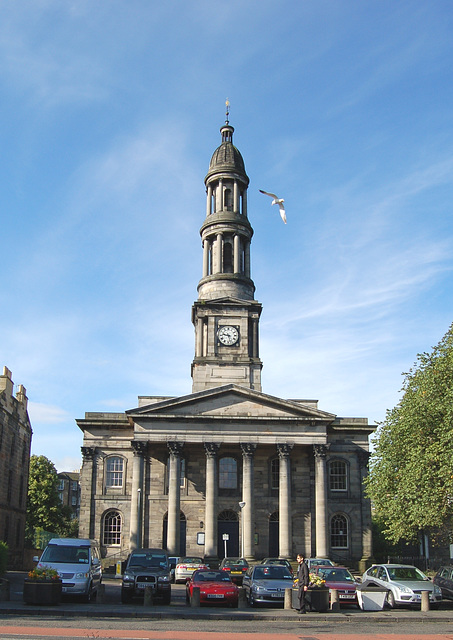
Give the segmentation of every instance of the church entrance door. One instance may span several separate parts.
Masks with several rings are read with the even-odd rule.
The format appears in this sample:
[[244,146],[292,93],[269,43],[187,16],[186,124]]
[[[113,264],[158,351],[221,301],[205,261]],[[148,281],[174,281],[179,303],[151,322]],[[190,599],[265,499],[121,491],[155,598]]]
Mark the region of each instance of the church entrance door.
[[218,523],[218,548],[217,553],[219,558],[225,558],[225,542],[223,536],[228,534],[228,539],[226,542],[226,557],[238,557],[240,553],[239,526],[238,515],[232,511],[224,511],[219,514]]

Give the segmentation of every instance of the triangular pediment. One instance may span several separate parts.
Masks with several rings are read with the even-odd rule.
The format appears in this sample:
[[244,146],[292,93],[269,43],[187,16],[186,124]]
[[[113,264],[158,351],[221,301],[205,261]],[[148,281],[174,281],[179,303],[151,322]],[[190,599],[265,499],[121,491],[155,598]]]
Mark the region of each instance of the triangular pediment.
[[295,401],[283,399],[233,384],[229,384],[183,396],[168,399],[126,411],[127,415],[134,420],[142,420],[147,417],[151,419],[162,417],[211,417],[259,419],[277,420],[288,418],[303,420],[313,420],[328,423],[335,419],[335,415]]

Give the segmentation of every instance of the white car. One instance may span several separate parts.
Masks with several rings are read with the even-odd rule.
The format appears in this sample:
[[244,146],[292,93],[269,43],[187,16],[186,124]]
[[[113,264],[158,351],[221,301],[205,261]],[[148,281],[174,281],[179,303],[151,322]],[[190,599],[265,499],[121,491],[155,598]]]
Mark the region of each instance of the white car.
[[175,583],[184,582],[191,578],[194,571],[199,570],[208,570],[209,566],[205,563],[201,557],[181,557],[175,569]]
[[392,608],[399,605],[421,605],[421,591],[429,591],[429,596],[431,608],[437,608],[442,600],[441,589],[430,581],[431,580],[417,568],[411,565],[395,564],[382,564],[378,565],[373,565],[362,575],[362,582],[370,586],[376,586],[388,589],[387,600],[387,604]]

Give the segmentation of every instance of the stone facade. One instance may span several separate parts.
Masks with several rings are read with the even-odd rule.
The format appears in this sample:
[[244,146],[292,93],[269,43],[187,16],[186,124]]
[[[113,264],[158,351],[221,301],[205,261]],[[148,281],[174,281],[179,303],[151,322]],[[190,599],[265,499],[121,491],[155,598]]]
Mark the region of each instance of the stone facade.
[[232,143],[233,129],[228,122],[221,128],[222,142],[213,155],[205,182],[207,195],[206,218],[200,230],[203,248],[203,271],[192,313],[195,335],[195,355],[192,365],[192,394],[180,397],[140,396],[137,407],[122,414],[88,413],[76,422],[84,434],[81,488],[80,536],[99,539],[107,554],[119,559],[136,546],[166,547],[171,555],[193,554],[213,558],[223,557],[225,550],[229,556],[242,555],[251,559],[267,556],[295,557],[298,551],[349,563],[366,563],[372,557],[370,505],[362,493],[368,458],[368,438],[373,429],[365,418],[344,418],[319,410],[316,400],[287,400],[263,393],[261,386],[261,361],[259,355],[259,323],[262,305],[254,299],[255,286],[251,278],[250,248],[253,231],[248,219],[247,200],[248,179],[242,157]]
[[23,563],[25,536],[26,507],[32,430],[27,410],[28,401],[25,388],[20,384],[15,395],[11,371],[5,366],[0,377],[0,472],[2,479],[0,483],[0,539],[8,544],[9,552],[9,569],[23,569]]

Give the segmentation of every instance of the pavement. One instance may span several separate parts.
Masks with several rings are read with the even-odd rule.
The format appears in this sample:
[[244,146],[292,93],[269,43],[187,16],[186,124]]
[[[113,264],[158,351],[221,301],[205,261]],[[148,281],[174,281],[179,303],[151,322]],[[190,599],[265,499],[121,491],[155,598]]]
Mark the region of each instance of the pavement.
[[[105,592],[102,602],[85,603],[64,597],[60,604],[52,606],[30,605],[23,602],[23,583],[27,572],[7,572],[6,577],[10,583],[10,600],[0,600],[0,616],[13,615],[25,617],[30,616],[75,617],[138,618],[169,619],[173,618],[193,620],[257,620],[288,621],[302,619],[296,610],[272,607],[242,608],[235,609],[216,607],[191,607],[186,604],[184,585],[172,585],[172,603],[167,606],[156,604],[146,607],[139,600],[131,604],[121,604],[120,599],[121,580],[108,576],[103,577]],[[402,608],[377,611],[364,611],[354,605],[344,605],[338,612],[330,611],[323,613],[309,612],[306,618],[318,621],[367,622],[374,621],[379,624],[410,619],[411,621],[453,623],[453,602],[444,600],[439,609],[423,612],[418,609]]]

